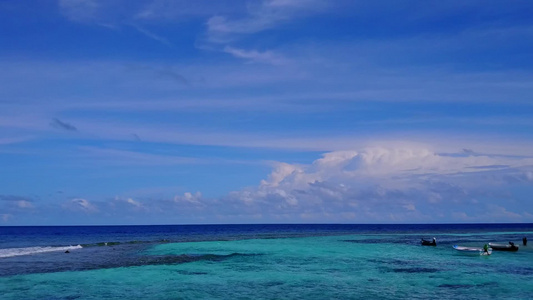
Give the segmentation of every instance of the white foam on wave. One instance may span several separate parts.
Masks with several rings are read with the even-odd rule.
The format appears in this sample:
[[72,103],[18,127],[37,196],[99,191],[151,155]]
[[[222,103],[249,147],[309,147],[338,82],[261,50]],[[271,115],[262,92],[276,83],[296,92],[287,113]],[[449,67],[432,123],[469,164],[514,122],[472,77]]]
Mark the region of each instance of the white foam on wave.
[[12,257],[15,256],[28,255],[40,253],[59,251],[65,251],[70,250],[81,249],[82,248],[81,244],[76,246],[70,246],[50,247],[52,246],[44,247],[34,247],[18,248],[14,248],[0,249],[0,258]]

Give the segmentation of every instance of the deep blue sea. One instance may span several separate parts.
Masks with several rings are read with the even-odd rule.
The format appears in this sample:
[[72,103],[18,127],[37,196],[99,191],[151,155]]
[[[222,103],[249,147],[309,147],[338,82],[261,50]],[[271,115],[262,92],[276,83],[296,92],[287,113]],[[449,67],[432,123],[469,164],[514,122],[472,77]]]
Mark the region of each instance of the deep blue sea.
[[[434,225],[300,225],[186,225],[164,226],[108,226],[0,227],[0,299],[354,299],[533,299],[533,240],[525,247],[521,241],[525,237],[533,239],[533,224],[456,224]],[[510,240],[521,247],[517,252],[493,251],[491,256],[465,255],[453,249],[453,245],[480,247],[490,242],[507,244]],[[437,239],[437,246],[421,246],[420,239]]]

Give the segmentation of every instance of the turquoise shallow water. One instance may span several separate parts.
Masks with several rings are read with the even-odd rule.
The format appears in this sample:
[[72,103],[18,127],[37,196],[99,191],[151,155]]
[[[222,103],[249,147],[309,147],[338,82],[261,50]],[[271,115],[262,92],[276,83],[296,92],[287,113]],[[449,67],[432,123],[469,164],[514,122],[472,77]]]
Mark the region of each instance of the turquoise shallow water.
[[[533,245],[522,246],[521,237],[533,234],[532,224],[496,226],[422,225],[377,226],[309,225],[275,225],[269,226],[249,225],[193,227],[22,228],[8,228],[0,232],[0,299],[294,299],[424,299],[437,297],[441,299],[498,299],[502,298],[531,299],[533,294]],[[451,247],[455,244],[479,247],[488,242],[506,242],[513,241],[521,247],[518,252],[495,252],[490,256],[463,256]],[[438,246],[426,247],[420,245],[420,237],[428,239],[437,237]],[[66,246],[71,253],[63,253]]]
[[[498,299],[502,298],[529,299],[533,298],[533,245],[522,247],[519,237],[532,233],[528,231],[453,233],[440,232],[437,236],[438,247],[425,247],[420,245],[420,233],[406,231],[401,233],[375,234],[336,234],[301,236],[275,238],[276,234],[255,238],[240,238],[153,243],[125,250],[118,247],[96,247],[99,256],[109,256],[123,263],[99,265],[79,270],[0,276],[0,289],[3,299],[253,299],[425,299],[429,298],[450,299]],[[490,256],[463,256],[453,249],[452,245],[482,246],[486,241],[505,242],[511,239],[521,246],[518,252],[495,252]],[[93,252],[80,249],[67,254],[61,252],[35,254],[32,263],[45,262],[49,259],[87,260]],[[29,263],[24,259],[19,263]]]

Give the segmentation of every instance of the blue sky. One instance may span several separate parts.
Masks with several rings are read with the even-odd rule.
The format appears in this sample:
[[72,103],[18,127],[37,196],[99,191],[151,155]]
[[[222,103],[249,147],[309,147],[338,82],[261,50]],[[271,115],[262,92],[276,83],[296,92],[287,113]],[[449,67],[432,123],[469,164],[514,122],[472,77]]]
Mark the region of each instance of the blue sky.
[[422,223],[533,222],[533,4],[529,1],[335,1],[311,0],[217,1],[44,0],[40,1],[0,1],[0,225],[277,223]]

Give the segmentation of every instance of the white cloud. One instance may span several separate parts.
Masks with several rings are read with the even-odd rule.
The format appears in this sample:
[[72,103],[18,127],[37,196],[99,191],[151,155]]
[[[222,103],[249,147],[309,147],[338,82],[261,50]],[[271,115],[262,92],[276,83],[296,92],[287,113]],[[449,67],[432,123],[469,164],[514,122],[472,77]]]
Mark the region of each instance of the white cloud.
[[529,181],[533,181],[533,172],[531,171],[527,171],[526,173],[525,171],[525,175],[524,173],[526,179]]
[[278,55],[271,51],[267,51],[261,52],[254,50],[246,51],[248,50],[239,49],[228,46],[224,47],[224,52],[231,54],[235,57],[244,59],[250,62],[265,63],[275,65],[282,65],[288,62],[285,58],[280,55]]
[[14,217],[10,214],[0,214],[0,218],[2,221],[2,222],[6,223],[11,219]]
[[142,204],[141,203],[130,198],[129,198],[125,201],[128,203],[137,208],[141,208],[142,206]]
[[[496,218],[503,221],[528,220],[525,214],[517,214],[504,209],[500,202],[505,201],[490,188],[497,185],[504,190],[508,187],[506,181],[509,174],[524,174],[524,168],[530,172],[533,167],[533,158],[479,155],[439,154],[426,147],[412,146],[403,148],[371,147],[358,151],[343,151],[326,153],[323,157],[308,165],[277,164],[267,180],[262,181],[258,188],[232,192],[227,200],[242,204],[249,212],[261,212],[266,215],[287,215],[287,218],[298,218],[297,215],[314,216],[317,221],[334,216],[347,218],[337,220],[344,222],[440,222],[461,221],[468,217],[480,221]],[[462,208],[468,211],[463,213],[452,213],[452,208]],[[501,210],[493,209],[499,205],[503,208]]]
[[414,204],[410,203],[409,204],[405,204],[404,207],[406,210],[411,211],[416,211],[416,208]]
[[152,0],[143,6],[139,11],[135,13],[134,19],[154,21],[163,21],[168,22],[170,21],[179,22],[192,17],[200,17],[204,18],[219,14],[233,14],[245,11],[245,3],[233,0],[228,1],[224,0],[213,1],[211,0],[197,0],[193,1],[185,0]]
[[25,200],[20,200],[15,202],[18,208],[25,209],[29,209],[34,208],[33,204],[29,201]]
[[93,21],[100,7],[99,0],[59,0],[59,7],[62,13],[68,18],[73,21],[84,22]]
[[[400,146],[364,147],[360,150],[328,152],[310,164],[273,163],[272,173],[257,186],[233,192],[224,197],[206,198],[199,192],[194,193],[188,192],[172,197],[145,195],[141,197],[134,195],[94,203],[82,198],[75,198],[64,204],[63,208],[68,210],[110,216],[117,220],[132,220],[142,215],[147,218],[156,216],[158,222],[190,223],[245,222],[331,222],[354,223],[441,222],[531,222],[533,207],[522,197],[509,192],[513,184],[529,185],[526,174],[533,171],[533,165],[530,158],[520,157],[479,155],[474,152],[465,153],[461,150],[454,154],[437,154],[431,147],[414,144],[404,144]],[[16,198],[15,205],[27,207],[22,198]]]
[[30,198],[25,196],[9,195],[0,195],[0,211],[6,213],[6,215],[17,214],[21,213],[22,214],[31,211],[35,208],[34,200]]
[[160,208],[156,205],[152,205],[149,199],[137,200],[133,199],[134,197],[137,198],[137,196],[131,197],[116,196],[111,199],[105,200],[98,203],[99,207],[106,209],[101,209],[102,213],[109,216],[118,217],[122,217],[127,216],[129,219],[140,214],[152,213],[158,210]]
[[303,172],[302,168],[297,166],[285,163],[276,163],[275,169],[269,176],[269,180],[262,180],[261,183],[262,186],[269,186],[276,187],[286,178],[291,175],[296,174]]
[[173,201],[178,204],[183,205],[191,205],[197,207],[203,207],[207,205],[202,202],[203,200],[202,195],[199,191],[194,194],[190,193],[191,192],[187,192],[182,195],[184,196],[176,195],[173,199]]
[[85,199],[81,198],[75,198],[63,204],[63,208],[67,210],[75,211],[79,211],[87,213],[95,213],[99,212],[99,209],[89,201]]
[[169,41],[169,40],[154,33],[148,30],[137,25],[132,25],[135,29],[144,35],[150,38],[163,44],[168,46],[172,46],[172,45]]
[[333,179],[360,178],[374,177],[379,178],[388,178],[397,176],[418,175],[439,175],[463,173],[473,173],[503,169],[516,168],[533,165],[533,157],[514,157],[481,155],[439,154],[430,149],[412,146],[402,148],[377,146],[366,148],[360,151],[336,151],[324,154],[322,158],[315,161],[312,165],[305,167],[280,163],[272,173],[269,181],[264,181],[262,185],[278,186],[282,182],[290,180],[290,183],[300,186],[302,182],[308,184],[313,182]]
[[251,34],[276,27],[282,24],[303,16],[318,12],[327,7],[327,2],[319,0],[265,0],[258,3],[252,3],[248,6],[248,12],[244,17],[233,19],[222,16],[215,16],[210,18],[207,23],[209,40],[212,42],[226,42],[236,37],[236,35]]

